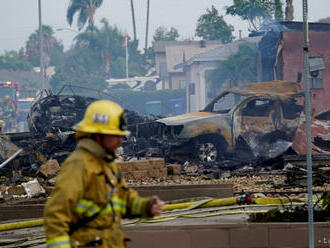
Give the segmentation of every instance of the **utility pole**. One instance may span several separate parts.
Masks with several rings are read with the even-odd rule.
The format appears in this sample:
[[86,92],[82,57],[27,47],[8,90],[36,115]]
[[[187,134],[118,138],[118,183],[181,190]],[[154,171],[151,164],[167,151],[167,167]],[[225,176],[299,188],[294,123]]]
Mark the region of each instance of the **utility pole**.
[[126,66],[126,79],[128,79],[128,55],[129,57],[128,52],[128,35],[126,32],[125,39],[125,60],[126,64],[125,62]]
[[147,12],[146,25],[146,29],[145,44],[145,51],[147,51],[148,45],[148,37],[149,21],[149,14],[150,4],[150,0],[147,0]]
[[312,167],[311,144],[311,108],[310,91],[309,72],[310,74],[309,61],[309,38],[308,15],[308,5],[307,0],[303,0],[303,27],[304,43],[303,47],[304,59],[304,76],[305,88],[305,107],[306,129],[306,149],[307,171],[307,180],[308,202],[308,211],[309,233],[309,248],[314,248],[314,241],[313,208],[313,196],[312,185],[313,187],[312,178]]
[[41,85],[41,90],[45,89],[44,66],[43,46],[43,36],[42,27],[41,4],[41,0],[38,0],[38,7],[39,25],[39,39],[40,57],[40,67]]
[[134,4],[133,0],[131,0],[131,11],[132,15],[133,29],[134,37],[134,41],[137,39],[136,30],[135,17]]
[[285,21],[293,21],[294,18],[293,14],[294,16],[294,9],[292,1],[294,0],[286,0],[285,16]]

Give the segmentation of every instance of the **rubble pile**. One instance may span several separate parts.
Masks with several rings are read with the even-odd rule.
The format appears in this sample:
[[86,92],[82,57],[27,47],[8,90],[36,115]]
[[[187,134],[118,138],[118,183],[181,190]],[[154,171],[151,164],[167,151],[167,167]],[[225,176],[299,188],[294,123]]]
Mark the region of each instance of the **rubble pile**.
[[[293,144],[302,144],[304,125],[300,113],[302,109],[290,97],[301,91],[298,84],[291,82],[269,82],[232,89],[216,98],[204,111],[166,118],[153,121],[133,111],[125,110],[131,135],[125,139],[120,154],[121,161],[117,161],[122,169],[123,176],[130,185],[175,184],[194,184],[227,183],[234,184],[234,192],[250,191],[254,192],[281,191],[303,191],[306,186],[306,164],[297,167],[297,161],[283,160],[283,153]],[[28,197],[44,197],[49,195],[55,184],[55,178],[63,161],[76,147],[72,126],[82,119],[86,108],[95,98],[72,94],[64,95],[49,94],[35,102],[31,109],[27,119],[30,132],[1,135],[0,158],[0,174],[2,178],[0,190],[0,198],[4,200]],[[313,149],[319,154],[329,154],[329,110],[312,119]],[[218,109],[217,101],[229,92],[244,95],[248,92],[249,97],[240,100],[242,122],[230,125],[223,120],[232,119],[235,114],[232,109]],[[320,162],[313,170],[316,191],[328,187],[330,179],[328,166],[330,159]],[[230,143],[232,138],[225,140],[221,135],[226,133],[224,127],[228,127],[228,134],[235,130],[244,130],[242,134],[235,134],[236,144]],[[277,86],[277,91],[268,97],[269,85]],[[293,146],[298,153],[304,153],[304,147]],[[255,130],[265,124],[269,125],[267,130]],[[234,153],[223,152],[231,145]],[[281,98],[285,92],[291,100]],[[268,96],[266,101],[263,97],[256,99],[260,94]],[[256,125],[259,118],[264,124]],[[284,165],[288,165],[282,170],[275,171],[275,169],[282,169]],[[293,90],[288,93],[286,87]],[[288,131],[291,135],[284,135]],[[220,143],[226,147],[220,147]],[[278,114],[282,111],[284,115]]]
[[39,168],[33,177],[23,176],[20,171],[14,171],[13,177],[1,177],[0,192],[0,200],[5,201],[10,201],[16,199],[33,198],[37,198],[39,197],[44,198],[48,196],[55,185],[56,180],[56,176],[60,169],[59,163],[55,160],[48,160]]
[[[290,192],[293,194],[306,191],[306,187],[302,184],[298,184],[290,183],[290,178],[283,170],[276,173],[243,174],[232,172],[222,173],[223,177],[217,178],[211,178],[206,174],[190,173],[190,170],[196,170],[197,166],[191,166],[186,168],[179,164],[165,164],[164,158],[153,158],[128,162],[120,161],[118,163],[121,168],[123,176],[130,186],[144,185],[172,185],[219,184],[232,184],[234,193],[239,194],[243,192],[257,192],[268,193],[273,196],[285,192]],[[39,168],[33,177],[28,177],[17,174],[10,178],[4,176],[0,178],[0,202],[9,202],[13,200],[31,198],[40,198],[44,199],[49,196],[55,185],[56,180],[56,176],[60,168],[59,163],[55,160],[48,160]],[[314,185],[313,190],[316,192],[330,190],[330,181],[328,180],[321,185]],[[330,173],[327,169],[325,173]]]
[[84,112],[88,105],[96,99],[77,95],[55,95],[51,94],[43,98],[38,101],[33,105],[27,118],[29,129],[30,131],[35,133],[46,134],[50,132],[53,133],[57,131],[66,132],[64,131],[72,130],[71,127],[83,118]]

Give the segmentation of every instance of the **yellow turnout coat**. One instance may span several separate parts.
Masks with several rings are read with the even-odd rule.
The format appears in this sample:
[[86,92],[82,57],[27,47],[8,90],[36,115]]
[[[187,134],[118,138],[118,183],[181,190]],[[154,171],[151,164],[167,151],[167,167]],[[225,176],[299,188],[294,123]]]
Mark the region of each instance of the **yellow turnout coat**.
[[[117,248],[126,247],[125,242],[125,237],[120,228],[121,217],[151,217],[150,209],[152,204],[150,198],[143,198],[139,197],[136,191],[127,187],[125,182],[121,175],[117,164],[113,162],[113,156],[109,156],[101,146],[91,139],[86,138],[79,141],[76,151],[71,154],[62,165],[61,170],[56,179],[56,187],[46,205],[44,215],[44,227],[46,235],[48,247],[55,248],[84,247],[108,247]],[[82,224],[86,219],[89,220],[93,219],[87,223]]]

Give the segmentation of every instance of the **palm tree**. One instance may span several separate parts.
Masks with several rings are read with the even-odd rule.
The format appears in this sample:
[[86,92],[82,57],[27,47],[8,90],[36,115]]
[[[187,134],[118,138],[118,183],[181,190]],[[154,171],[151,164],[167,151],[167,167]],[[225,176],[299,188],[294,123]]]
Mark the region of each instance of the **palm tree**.
[[134,38],[134,42],[137,38],[136,33],[136,31],[135,17],[134,4],[133,0],[131,0],[131,10],[132,18],[133,28]]
[[90,49],[95,51],[101,58],[103,63],[105,76],[109,77],[110,75],[111,60],[112,56],[117,57],[126,53],[122,45],[124,41],[124,35],[120,33],[116,27],[111,27],[106,19],[102,19],[103,27],[99,30],[96,26],[92,29],[87,29],[86,32],[78,34],[75,39],[76,41],[76,45],[82,47],[87,47]]
[[94,16],[96,9],[100,7],[102,5],[103,1],[104,0],[70,0],[70,3],[67,12],[67,20],[71,27],[73,21],[73,17],[77,12],[78,14],[78,18],[77,23],[79,31],[80,30],[84,27],[88,19],[88,27],[94,27]]
[[294,17],[294,13],[293,0],[286,0],[285,18],[286,21],[293,21]]
[[[42,27],[43,41],[44,45],[43,48],[43,52],[44,56],[43,57],[44,61],[43,61],[46,68],[49,66],[51,57],[51,53],[56,49],[62,50],[63,48],[62,44],[58,41],[55,38],[53,29],[49,26],[47,25],[43,25]],[[28,60],[32,65],[37,66],[39,65],[40,56],[39,43],[40,42],[39,35],[39,30],[36,30],[35,32],[30,35],[27,42],[26,41],[25,52]]]

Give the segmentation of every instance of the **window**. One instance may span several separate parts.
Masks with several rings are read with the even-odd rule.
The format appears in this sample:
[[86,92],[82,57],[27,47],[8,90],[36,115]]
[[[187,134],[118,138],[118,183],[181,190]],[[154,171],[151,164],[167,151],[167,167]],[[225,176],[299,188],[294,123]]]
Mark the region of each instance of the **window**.
[[227,93],[229,94],[224,95],[215,102],[213,108],[213,112],[223,113],[227,113],[228,112],[233,108],[235,107],[237,103],[244,99],[244,96],[232,93]]
[[312,89],[322,89],[323,87],[323,71],[325,68],[324,62],[322,57],[310,57],[309,60],[309,68],[310,70],[309,77],[311,88]]
[[286,119],[293,120],[299,117],[300,114],[303,109],[303,106],[301,105],[297,105],[295,99],[291,99],[285,102],[281,102],[281,104],[283,112],[283,118]]
[[266,99],[257,99],[250,101],[243,106],[242,113],[243,116],[257,116],[261,117],[264,116],[268,116],[270,112],[274,105],[274,103],[272,100]]
[[186,81],[184,80],[180,80],[179,83],[179,85],[181,89],[186,88]]

